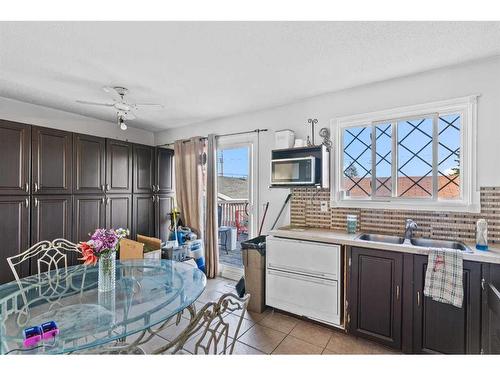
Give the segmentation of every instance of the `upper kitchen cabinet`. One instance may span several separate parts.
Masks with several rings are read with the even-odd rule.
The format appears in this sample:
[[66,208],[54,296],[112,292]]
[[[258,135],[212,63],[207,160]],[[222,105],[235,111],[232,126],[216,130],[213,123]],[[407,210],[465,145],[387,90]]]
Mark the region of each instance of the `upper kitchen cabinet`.
[[151,194],[155,188],[156,181],[155,178],[155,151],[154,147],[136,144],[133,147],[134,152],[133,163],[134,178],[133,187],[133,193],[144,193]]
[[126,142],[116,140],[108,139],[106,141],[106,181],[105,188],[107,193],[132,193],[132,165],[133,145]]
[[79,194],[104,193],[105,189],[105,161],[106,157],[105,153],[106,145],[105,139],[103,138],[80,134],[74,134],[73,143],[73,147],[74,155],[73,159],[74,165],[73,171],[74,189],[74,193]]
[[32,192],[38,194],[72,194],[72,152],[73,144],[72,133],[41,127],[32,127]]
[[463,304],[461,308],[432,300],[432,298],[423,296],[428,256],[414,256],[414,315],[414,345],[413,352],[418,353],[461,354],[480,354],[481,286],[481,264],[476,262],[463,261],[463,279],[464,293]]
[[174,188],[173,183],[173,173],[174,167],[173,162],[174,156],[174,152],[172,149],[164,148],[156,148],[156,184],[155,193],[169,193],[173,192]]
[[403,254],[395,252],[353,247],[351,257],[350,293],[348,302],[349,310],[348,322],[350,331],[357,336],[368,338],[397,349],[401,348],[402,306],[402,288]]
[[0,160],[2,161],[0,164],[0,195],[22,195],[29,194],[30,190],[30,166],[31,144],[31,126],[4,120],[0,120]]
[[[0,237],[2,240],[2,244],[0,248],[0,284],[13,280],[14,276],[5,258],[17,255],[29,248],[29,218],[30,204],[29,197],[25,196],[20,196],[6,197],[4,196],[0,198],[0,231]],[[17,269],[18,274],[25,276],[29,276],[29,262],[23,262],[21,266]]]

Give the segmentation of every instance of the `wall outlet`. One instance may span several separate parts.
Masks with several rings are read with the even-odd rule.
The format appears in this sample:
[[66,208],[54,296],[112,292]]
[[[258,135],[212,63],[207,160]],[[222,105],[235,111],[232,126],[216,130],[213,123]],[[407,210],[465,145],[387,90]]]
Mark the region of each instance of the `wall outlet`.
[[327,212],[329,208],[329,202],[327,201],[321,201],[320,206],[320,211],[323,212]]

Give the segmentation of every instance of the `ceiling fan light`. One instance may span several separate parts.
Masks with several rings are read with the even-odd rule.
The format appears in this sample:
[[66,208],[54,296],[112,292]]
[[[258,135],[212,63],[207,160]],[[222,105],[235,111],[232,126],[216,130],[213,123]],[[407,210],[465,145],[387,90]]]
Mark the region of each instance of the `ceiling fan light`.
[[125,122],[121,122],[120,125],[121,130],[127,130],[127,124],[126,126]]

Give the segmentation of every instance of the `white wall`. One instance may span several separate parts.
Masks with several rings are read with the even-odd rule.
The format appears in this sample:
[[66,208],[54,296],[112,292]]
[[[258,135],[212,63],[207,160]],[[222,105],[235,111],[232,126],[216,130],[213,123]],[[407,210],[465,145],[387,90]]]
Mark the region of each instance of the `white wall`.
[[0,97],[0,119],[59,129],[74,132],[121,140],[150,145],[154,145],[154,133],[129,126],[126,131],[122,131],[116,123],[108,122],[71,113],[19,101],[6,98]]
[[[329,127],[330,120],[336,117],[358,114],[397,107],[465,96],[472,94],[482,94],[478,101],[478,186],[500,186],[500,98],[500,56],[472,63],[435,70],[414,75],[390,80],[320,96],[288,105],[252,113],[229,117],[184,127],[172,129],[156,134],[155,141],[157,145],[171,142],[177,139],[212,133],[221,134],[267,127],[269,132],[260,134],[260,153],[259,157],[260,177],[259,189],[260,207],[267,201],[271,202],[265,229],[269,228],[289,190],[269,189],[269,173],[270,151],[274,145],[274,130],[289,128],[295,131],[298,138],[304,138],[309,134],[309,129],[306,125],[308,118],[317,118],[319,127]],[[288,218],[284,218],[280,224],[288,223]]]

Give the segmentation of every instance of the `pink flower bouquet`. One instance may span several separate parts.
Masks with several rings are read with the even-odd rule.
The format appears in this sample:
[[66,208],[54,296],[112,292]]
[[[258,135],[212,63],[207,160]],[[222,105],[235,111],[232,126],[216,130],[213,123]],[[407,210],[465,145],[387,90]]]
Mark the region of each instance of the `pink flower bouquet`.
[[112,252],[116,252],[119,248],[119,243],[121,239],[127,237],[130,233],[127,229],[120,228],[118,229],[96,229],[90,240],[86,242],[81,242],[78,246],[82,252],[82,257],[78,260],[83,260],[85,265],[95,265],[98,261],[100,257],[109,255]]

